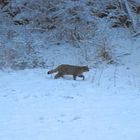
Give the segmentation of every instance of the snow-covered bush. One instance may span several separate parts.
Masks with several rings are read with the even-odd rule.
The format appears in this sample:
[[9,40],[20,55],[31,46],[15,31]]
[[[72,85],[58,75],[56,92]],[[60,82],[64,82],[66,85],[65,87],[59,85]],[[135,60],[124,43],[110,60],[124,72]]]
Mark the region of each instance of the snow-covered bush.
[[[116,0],[106,0],[102,1],[96,0],[56,0],[31,0],[33,1],[25,0],[0,0],[0,39],[0,67],[9,67],[21,69],[27,68],[40,67],[46,67],[47,65],[45,53],[47,54],[47,48],[51,48],[53,46],[66,46],[63,44],[68,44],[68,46],[75,46],[75,51],[79,50],[82,59],[87,61],[91,60],[92,61],[97,54],[102,61],[107,61],[107,63],[111,63],[115,60],[112,54],[112,47],[107,47],[110,46],[100,42],[102,39],[104,34],[114,30],[112,27],[122,27],[122,31],[125,26],[129,29],[124,29],[125,31],[137,27],[134,25],[139,25],[140,17],[135,15],[139,13],[139,8],[135,2],[131,1],[127,1],[130,7],[126,7],[127,3],[124,3],[124,1]],[[135,20],[129,15],[132,11],[137,19]]]
[[4,46],[0,46],[0,67],[1,69],[4,68],[8,67],[14,69],[19,69],[32,68],[41,67],[45,67],[45,61],[37,52],[30,42],[26,44],[14,44],[14,47]]
[[107,64],[112,64],[117,63],[117,56],[115,54],[114,47],[109,41],[107,38],[104,38],[99,42],[97,52],[97,57],[100,62],[105,62]]

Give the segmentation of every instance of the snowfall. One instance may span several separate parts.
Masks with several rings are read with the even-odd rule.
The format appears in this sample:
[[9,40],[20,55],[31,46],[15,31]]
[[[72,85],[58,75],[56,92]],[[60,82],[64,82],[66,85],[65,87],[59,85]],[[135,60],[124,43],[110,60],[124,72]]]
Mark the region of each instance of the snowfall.
[[140,54],[139,56],[140,48],[139,39],[135,39],[133,40],[118,40],[115,44],[120,44],[124,47],[119,49],[124,52],[129,54],[120,57],[121,63],[116,65],[107,65],[96,68],[90,68],[90,71],[85,73],[85,80],[78,78],[74,81],[71,76],[65,76],[64,78],[54,79],[54,75],[47,75],[47,71],[52,68],[44,69],[30,69],[14,71],[15,70],[5,69],[0,72],[0,113],[1,111],[0,120],[0,140],[139,140],[140,138]]

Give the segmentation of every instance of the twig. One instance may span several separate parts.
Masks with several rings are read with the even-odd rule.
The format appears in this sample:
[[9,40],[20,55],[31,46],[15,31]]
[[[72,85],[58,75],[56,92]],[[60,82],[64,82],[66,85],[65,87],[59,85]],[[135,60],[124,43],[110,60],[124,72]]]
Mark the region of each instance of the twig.
[[104,67],[101,71],[100,75],[99,76],[98,82],[98,86],[100,86],[100,83],[101,77],[103,73]]
[[91,84],[92,83],[94,82],[97,71],[97,69],[95,69],[95,73],[91,80]]
[[140,35],[140,31],[132,35],[132,37],[136,37]]
[[117,64],[115,64],[114,77],[114,87],[116,87],[116,83],[117,75],[116,77],[117,73]]
[[126,55],[132,55],[129,53],[123,53],[125,54],[121,54],[116,57],[128,56]]

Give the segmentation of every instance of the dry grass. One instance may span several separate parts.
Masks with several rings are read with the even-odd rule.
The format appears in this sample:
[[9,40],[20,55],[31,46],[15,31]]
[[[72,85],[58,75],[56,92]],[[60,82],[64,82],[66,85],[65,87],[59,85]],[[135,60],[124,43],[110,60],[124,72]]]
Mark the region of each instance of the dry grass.
[[102,48],[101,49],[98,55],[101,59],[103,61],[107,63],[107,64],[111,64],[115,62],[113,55],[113,52],[112,54],[111,49],[104,47]]

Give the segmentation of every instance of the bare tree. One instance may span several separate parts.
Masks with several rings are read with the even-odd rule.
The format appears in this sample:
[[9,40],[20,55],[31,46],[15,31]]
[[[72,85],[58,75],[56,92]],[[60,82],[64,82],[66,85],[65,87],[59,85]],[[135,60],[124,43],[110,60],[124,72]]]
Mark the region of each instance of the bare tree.
[[129,16],[132,21],[132,24],[134,32],[136,32],[136,22],[133,15],[129,6],[128,0],[124,0],[125,6],[127,10]]
[[125,8],[129,18],[131,20],[132,24],[133,31],[136,32],[136,22],[134,18],[134,16],[132,12],[132,10],[129,5],[129,1],[127,0],[118,0],[118,1],[120,5],[121,9],[125,11],[123,8]]

